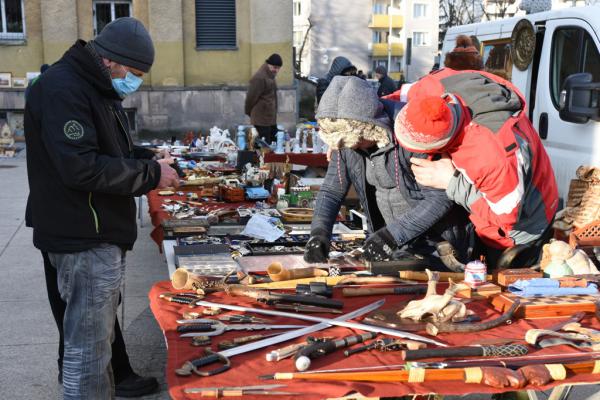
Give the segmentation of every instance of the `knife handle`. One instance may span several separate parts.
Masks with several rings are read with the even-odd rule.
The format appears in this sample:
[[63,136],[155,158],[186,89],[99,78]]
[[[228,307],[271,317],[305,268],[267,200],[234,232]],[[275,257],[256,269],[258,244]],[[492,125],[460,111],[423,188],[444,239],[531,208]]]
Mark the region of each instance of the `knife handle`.
[[378,288],[344,288],[342,291],[344,297],[354,297],[363,296],[393,294],[397,295],[412,294],[422,294],[426,292],[427,288],[422,285],[417,286],[402,286],[398,287]]
[[447,358],[454,357],[473,357],[477,356],[490,357],[513,357],[522,356],[528,353],[528,347],[520,344],[511,344],[513,345],[495,346],[471,346],[413,350],[407,350],[403,352],[404,360],[409,361],[430,358],[436,358],[443,357]]

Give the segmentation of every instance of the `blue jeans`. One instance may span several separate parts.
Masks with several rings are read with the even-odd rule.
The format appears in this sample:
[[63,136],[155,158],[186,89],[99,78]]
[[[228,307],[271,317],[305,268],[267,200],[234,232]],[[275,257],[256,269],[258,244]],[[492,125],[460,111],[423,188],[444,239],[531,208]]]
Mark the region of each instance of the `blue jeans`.
[[63,321],[64,337],[63,381],[64,399],[96,399],[101,400],[114,398],[114,384],[111,366],[111,344],[114,338],[114,322],[116,317],[120,288],[125,266],[125,253],[120,247],[108,244],[102,244],[97,247],[77,253],[48,253],[51,263],[57,269],[58,285],[61,297],[67,304]]

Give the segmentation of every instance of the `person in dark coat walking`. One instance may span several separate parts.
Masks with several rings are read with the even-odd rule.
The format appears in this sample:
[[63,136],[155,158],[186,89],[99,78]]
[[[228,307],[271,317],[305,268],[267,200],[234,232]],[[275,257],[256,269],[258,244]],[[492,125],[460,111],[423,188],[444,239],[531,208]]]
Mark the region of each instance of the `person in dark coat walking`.
[[409,159],[416,156],[396,145],[392,131],[392,116],[403,105],[392,102],[387,103],[387,112],[369,83],[356,77],[335,77],[322,99],[317,114],[321,139],[333,149],[332,156],[325,179],[317,196],[311,228],[311,237],[305,248],[304,260],[311,263],[325,262],[328,258],[332,229],[340,208],[350,186],[354,185],[369,225],[369,236],[364,246],[364,258],[374,261],[392,258],[395,250],[401,248],[413,252],[406,247],[430,240],[435,243],[448,240],[457,251],[459,260],[466,261],[469,249],[469,223],[465,212],[450,201],[442,190],[436,190],[418,185],[411,171]]
[[276,76],[283,64],[281,56],[275,53],[270,56],[254,75],[250,80],[245,103],[245,114],[250,117],[251,124],[254,125],[260,137],[264,138],[269,145],[274,140],[277,130],[277,86],[275,80]]
[[38,249],[47,254],[49,262],[57,271],[59,293],[66,305],[63,321],[64,341],[63,383],[64,399],[108,399],[114,397],[114,384],[111,366],[111,343],[114,338],[115,319],[125,265],[125,252],[132,248],[137,236],[135,197],[154,189],[178,185],[177,173],[169,166],[173,159],[151,160],[147,151],[135,147],[129,133],[126,116],[120,102],[140,86],[143,74],[149,71],[154,60],[154,48],[151,38],[141,22],[133,18],[120,18],[107,25],[96,39],[87,43],[80,39],[54,64],[47,70],[31,88],[25,110],[25,132],[30,193],[26,218],[33,229],[33,242]]
[[327,89],[332,80],[336,76],[353,76],[357,74],[357,68],[346,57],[340,56],[334,59],[329,70],[327,74],[324,78],[319,78],[317,82],[316,95],[317,99],[317,103],[320,103],[321,98]]
[[397,86],[395,82],[388,76],[386,68],[380,65],[375,70],[375,76],[379,83],[379,87],[377,91],[377,96],[382,97],[388,95],[396,91]]

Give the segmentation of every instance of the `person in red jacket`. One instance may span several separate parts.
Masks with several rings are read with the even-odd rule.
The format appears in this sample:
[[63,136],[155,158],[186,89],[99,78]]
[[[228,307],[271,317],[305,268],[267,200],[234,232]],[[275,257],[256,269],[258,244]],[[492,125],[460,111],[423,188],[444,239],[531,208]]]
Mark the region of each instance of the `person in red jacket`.
[[496,260],[503,250],[522,244],[530,246],[525,264],[535,262],[542,244],[551,234],[551,224],[558,207],[558,195],[556,182],[550,161],[536,131],[527,117],[525,100],[516,87],[504,79],[482,71],[457,71],[445,68],[422,79],[412,86],[408,94],[408,103],[397,116],[395,122],[395,134],[400,144],[411,151],[432,154],[428,159],[411,159],[412,169],[419,184],[445,190],[448,197],[465,208],[469,213],[477,234],[487,249],[488,260]]

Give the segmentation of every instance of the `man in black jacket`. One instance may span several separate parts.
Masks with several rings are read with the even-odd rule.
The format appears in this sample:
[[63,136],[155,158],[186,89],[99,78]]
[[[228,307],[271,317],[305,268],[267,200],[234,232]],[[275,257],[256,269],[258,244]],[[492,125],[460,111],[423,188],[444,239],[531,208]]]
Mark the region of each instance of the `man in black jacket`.
[[354,76],[357,72],[357,68],[347,58],[342,56],[337,56],[333,61],[328,72],[325,77],[319,78],[317,82],[316,95],[317,103],[320,103],[321,98],[327,89],[332,80],[336,76]]
[[382,97],[388,95],[396,91],[397,86],[395,82],[391,79],[387,73],[387,69],[380,65],[375,70],[375,77],[379,82],[379,86],[377,92],[377,96]]
[[67,304],[63,322],[64,337],[63,387],[65,399],[105,399],[114,397],[114,383],[110,364],[111,345],[121,282],[124,272],[126,251],[131,249],[136,239],[136,210],[134,198],[153,189],[178,185],[177,173],[169,166],[171,159],[151,160],[148,153],[134,147],[129,133],[126,117],[120,104],[123,98],[137,89],[141,83],[143,74],[149,71],[154,59],[154,48],[149,34],[140,22],[132,18],[120,18],[109,24],[95,40],[88,43],[79,40],[31,88],[25,109],[25,128],[30,196],[28,202],[28,219],[34,229],[33,236],[34,246],[48,254],[49,261],[57,270],[59,292]]

